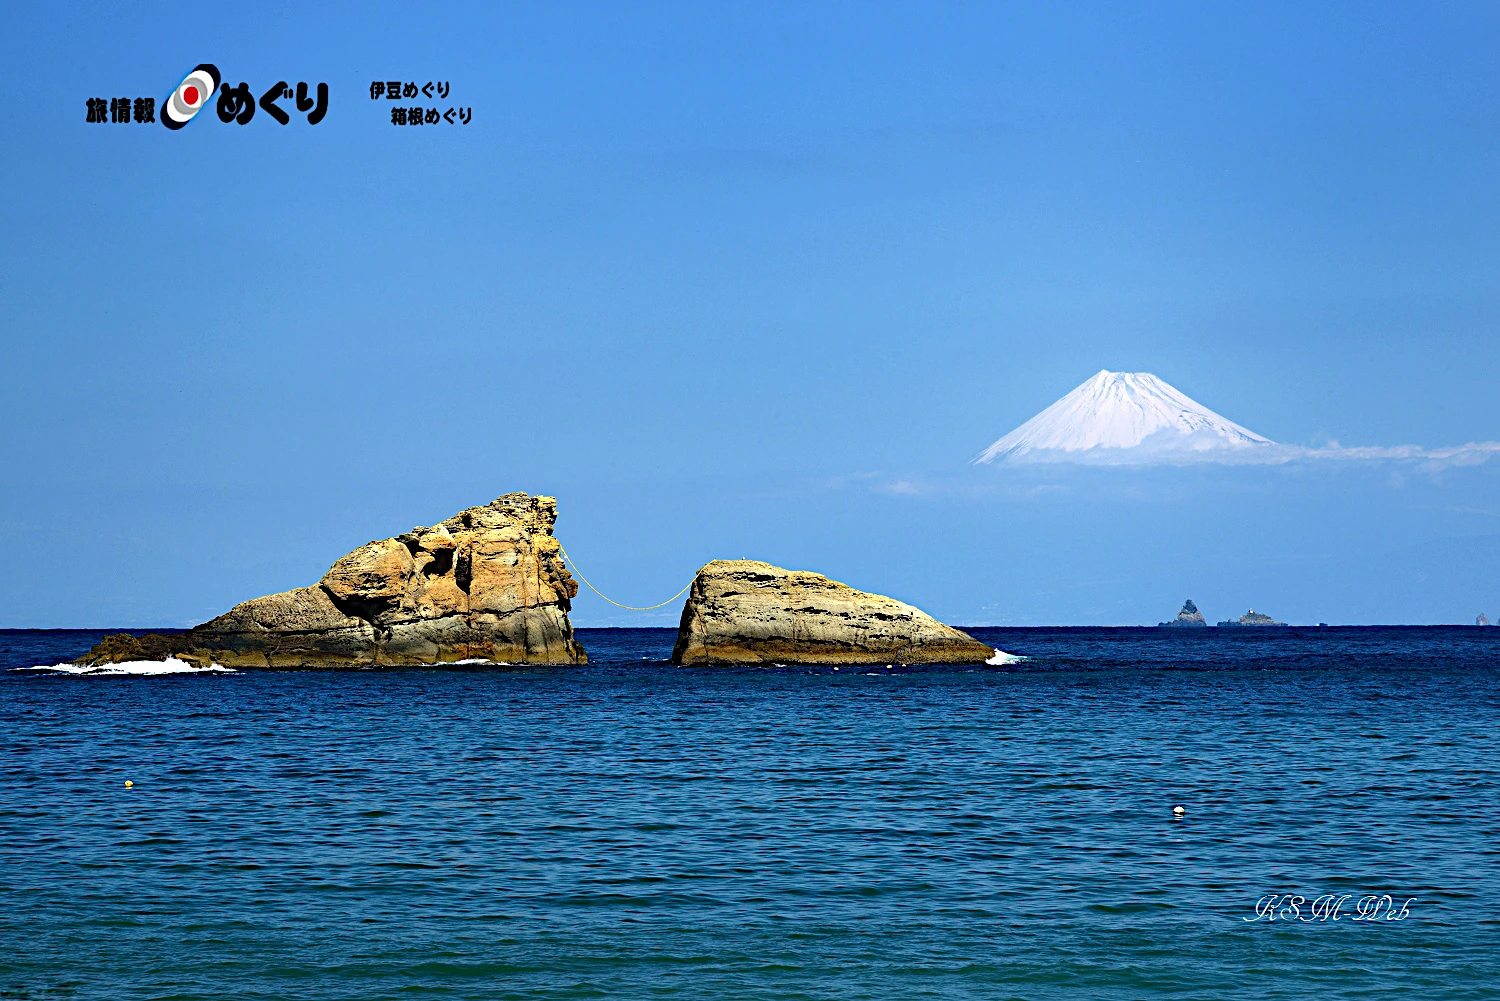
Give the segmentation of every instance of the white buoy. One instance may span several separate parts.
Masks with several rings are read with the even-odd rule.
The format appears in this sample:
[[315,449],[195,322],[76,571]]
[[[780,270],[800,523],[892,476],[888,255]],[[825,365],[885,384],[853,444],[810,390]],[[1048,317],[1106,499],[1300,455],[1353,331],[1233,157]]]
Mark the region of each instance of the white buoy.
[[1175,818],[1182,818],[1185,814],[1185,808],[1179,805],[1173,808],[1172,812]]

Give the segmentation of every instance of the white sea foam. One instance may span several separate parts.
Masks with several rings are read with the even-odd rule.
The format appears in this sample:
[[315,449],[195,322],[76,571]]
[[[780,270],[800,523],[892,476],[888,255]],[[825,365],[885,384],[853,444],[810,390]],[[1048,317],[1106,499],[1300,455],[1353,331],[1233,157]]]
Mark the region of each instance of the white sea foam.
[[214,664],[207,667],[201,667],[176,658],[170,658],[160,661],[132,661],[93,666],[70,663],[51,665],[40,665],[20,670],[27,670],[91,676],[124,675],[146,676],[176,674],[237,673],[233,669]]
[[1012,654],[996,649],[994,656],[985,661],[986,665],[996,666],[1000,666],[1022,662],[1028,660],[1027,656]]
[[509,662],[499,661],[494,661],[483,658],[470,658],[455,661],[437,662],[432,666],[441,667],[483,665],[492,666],[513,666]]

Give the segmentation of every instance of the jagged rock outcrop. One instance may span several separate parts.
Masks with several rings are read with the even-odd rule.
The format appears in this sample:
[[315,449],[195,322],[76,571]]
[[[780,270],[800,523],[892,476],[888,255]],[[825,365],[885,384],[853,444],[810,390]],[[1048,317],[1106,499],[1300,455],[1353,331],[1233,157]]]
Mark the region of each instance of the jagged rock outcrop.
[[551,534],[557,513],[555,498],[514,493],[464,511],[433,527],[419,527],[400,536],[368,543],[336,561],[318,584],[247,601],[212,620],[178,635],[109,636],[79,662],[93,664],[176,656],[193,663],[243,667],[372,667],[429,664],[470,660],[516,663],[585,664],[567,615],[577,590]]
[[1182,608],[1174,620],[1158,623],[1162,627],[1207,627],[1207,621],[1191,599],[1187,599]]
[[782,664],[829,665],[944,663],[980,663],[994,656],[994,650],[912,606],[888,597],[862,592],[813,572],[787,570],[764,562],[745,560],[716,560],[703,567],[696,576],[683,611],[672,662],[679,665]]
[[1228,620],[1217,623],[1221,627],[1235,627],[1239,626],[1262,627],[1286,627],[1287,623],[1275,620],[1270,616],[1263,613],[1258,613],[1251,609],[1237,620]]

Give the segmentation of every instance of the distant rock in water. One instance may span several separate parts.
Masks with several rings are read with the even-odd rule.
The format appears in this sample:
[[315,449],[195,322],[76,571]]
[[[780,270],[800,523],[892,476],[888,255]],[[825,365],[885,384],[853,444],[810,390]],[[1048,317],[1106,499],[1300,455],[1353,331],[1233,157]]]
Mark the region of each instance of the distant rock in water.
[[1491,625],[1491,621],[1489,619],[1484,613],[1480,613],[1476,620],[1476,625],[1481,626],[1487,626]]
[[943,624],[913,606],[888,597],[862,592],[816,573],[788,570],[763,562],[747,560],[715,560],[698,571],[684,608],[672,660],[678,665],[741,664],[866,665],[941,663],[981,663],[990,659],[996,651],[964,633]]
[[1260,627],[1287,627],[1287,623],[1274,620],[1271,616],[1256,612],[1252,608],[1236,620],[1228,620],[1217,623],[1221,627],[1235,627],[1239,626]]
[[470,508],[437,525],[417,528],[397,537],[368,543],[335,562],[318,584],[251,600],[180,635],[108,636],[78,662],[91,665],[177,657],[199,666],[258,667],[380,667],[476,660],[513,663],[583,664],[588,658],[575,640],[567,614],[577,590],[551,534],[557,513],[555,498],[513,492],[483,506]]
[[1198,609],[1192,599],[1188,599],[1174,620],[1159,623],[1159,627],[1206,627],[1207,623],[1203,615]]

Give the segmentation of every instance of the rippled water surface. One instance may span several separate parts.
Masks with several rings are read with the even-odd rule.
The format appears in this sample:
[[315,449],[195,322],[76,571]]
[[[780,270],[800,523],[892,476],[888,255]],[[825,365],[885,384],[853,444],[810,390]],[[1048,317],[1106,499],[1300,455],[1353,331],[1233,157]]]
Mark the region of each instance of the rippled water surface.
[[[1030,659],[1004,668],[845,671],[672,669],[670,631],[579,630],[594,662],[589,668],[79,677],[8,669],[64,661],[90,646],[97,632],[0,632],[0,998],[1117,998],[1500,998],[1500,628],[1223,631],[977,629],[981,638]],[[1246,921],[1270,893],[1353,894],[1338,921]],[[1352,921],[1361,893],[1411,900],[1406,920]]]

